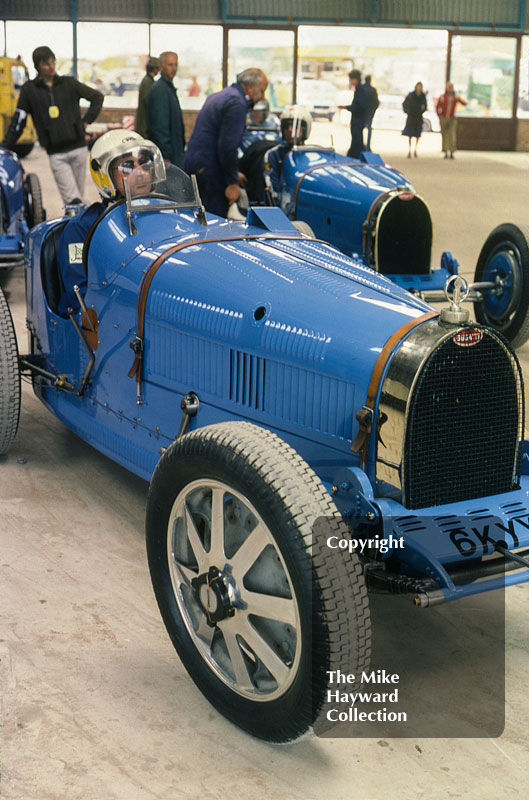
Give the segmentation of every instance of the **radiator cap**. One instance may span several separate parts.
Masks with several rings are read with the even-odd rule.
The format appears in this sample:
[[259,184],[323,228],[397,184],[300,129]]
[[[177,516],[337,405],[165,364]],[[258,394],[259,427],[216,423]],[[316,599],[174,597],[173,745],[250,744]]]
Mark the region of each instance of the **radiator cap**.
[[469,310],[462,308],[460,304],[466,299],[469,293],[469,284],[461,275],[452,275],[447,280],[444,287],[445,297],[450,304],[449,308],[442,308],[439,318],[441,322],[452,324],[461,324],[469,321]]

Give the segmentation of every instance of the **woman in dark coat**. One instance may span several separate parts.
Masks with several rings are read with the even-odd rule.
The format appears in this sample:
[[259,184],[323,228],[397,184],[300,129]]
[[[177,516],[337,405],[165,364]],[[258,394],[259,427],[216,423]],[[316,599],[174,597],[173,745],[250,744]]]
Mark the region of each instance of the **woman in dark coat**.
[[422,133],[423,119],[422,115],[427,108],[427,102],[425,93],[423,91],[423,84],[419,81],[415,86],[414,91],[409,93],[403,102],[402,106],[404,111],[407,115],[406,123],[401,135],[409,136],[409,147],[408,158],[411,158],[412,152],[412,137],[416,140],[415,144],[414,157],[417,157],[417,153],[418,141]]

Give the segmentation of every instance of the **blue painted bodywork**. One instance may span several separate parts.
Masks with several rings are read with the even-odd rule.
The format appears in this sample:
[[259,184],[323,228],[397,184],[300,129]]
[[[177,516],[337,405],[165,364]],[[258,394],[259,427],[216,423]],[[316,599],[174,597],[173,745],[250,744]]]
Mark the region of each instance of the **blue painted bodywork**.
[[[385,274],[385,265],[383,259],[375,264],[366,239],[366,228],[370,223],[370,215],[378,202],[391,195],[411,199],[417,194],[411,183],[399,172],[386,165],[378,155],[363,152],[361,159],[355,159],[338,154],[333,149],[313,148],[308,147],[291,150],[282,165],[280,207],[290,218],[302,220],[310,225],[317,237],[333,244],[346,254],[360,257],[364,262]],[[457,272],[457,263],[453,259],[448,269],[445,264],[432,271],[429,261],[419,273],[391,273],[390,278],[405,289],[416,292],[442,290],[447,279]],[[416,230],[418,238],[422,231]]]
[[0,206],[2,217],[0,221],[0,268],[22,266],[24,241],[28,228],[25,217],[25,195],[23,173],[17,156],[9,150],[0,147]]
[[[283,163],[281,178],[281,209],[289,216],[293,210],[296,185],[301,181],[298,193],[296,216],[311,225],[317,235],[330,241],[347,254],[362,254],[362,225],[372,204],[381,193],[398,188],[413,192],[413,187],[402,174],[385,165],[380,158],[374,164],[344,156],[330,149],[308,147],[290,150]],[[323,221],[319,221],[322,211],[335,216],[329,224],[325,218],[324,224],[328,225],[327,236],[321,236]]]
[[[292,445],[331,490],[342,470],[356,470],[365,508],[375,508],[383,533],[391,523],[404,532],[417,574],[434,576],[450,600],[466,592],[447,579],[444,565],[467,559],[435,520],[453,514],[472,520],[478,508],[487,508],[490,515],[509,526],[511,503],[516,503],[517,518],[529,519],[529,478],[523,477],[521,489],[506,496],[483,498],[419,512],[432,521],[427,535],[419,536],[394,521],[411,515],[399,502],[378,496],[373,442],[364,469],[350,447],[359,429],[354,413],[364,404],[374,365],[386,341],[406,323],[423,315],[430,307],[389,280],[328,244],[300,237],[287,218],[276,209],[251,209],[247,223],[229,222],[209,214],[207,227],[200,226],[191,210],[157,210],[154,199],[152,209],[133,216],[137,234],[130,233],[123,203],[114,207],[100,221],[90,241],[87,260],[88,282],[85,303],[97,313],[97,347],[90,383],[82,396],[54,388],[48,378],[34,376],[34,390],[51,411],[80,437],[139,476],[149,480],[162,451],[175,439],[181,420],[180,400],[191,391],[200,397],[200,412],[191,419],[189,430],[223,421],[247,420],[270,429]],[[41,264],[42,244],[60,221],[41,224],[30,232],[26,256],[26,282],[32,351],[41,366],[78,387],[89,356],[71,321],[52,313],[42,291]],[[128,375],[134,356],[131,346],[138,329],[137,303],[141,284],[148,267],[174,244],[198,242],[165,258],[153,276],[145,307],[143,379],[139,385]],[[347,517],[351,501],[346,492],[332,490],[338,507]],[[517,522],[518,546],[529,545],[529,527]],[[529,570],[515,580],[527,580]],[[484,554],[475,550],[474,561]],[[362,174],[369,183],[371,171]]]

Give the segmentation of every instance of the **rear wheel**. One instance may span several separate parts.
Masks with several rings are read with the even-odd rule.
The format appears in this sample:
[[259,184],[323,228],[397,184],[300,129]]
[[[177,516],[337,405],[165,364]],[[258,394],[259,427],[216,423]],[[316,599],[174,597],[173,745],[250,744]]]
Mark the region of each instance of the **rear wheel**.
[[478,258],[475,275],[475,282],[493,282],[496,288],[481,290],[482,300],[473,304],[477,322],[491,326],[504,335],[514,347],[520,347],[529,337],[529,226],[507,223],[499,226],[492,231],[485,242]]
[[2,290],[0,288],[0,455],[5,454],[15,437],[18,427],[20,411],[20,374],[18,360],[18,350],[14,326],[8,305]]
[[46,219],[46,214],[43,206],[41,185],[38,176],[33,173],[28,173],[25,179],[26,201],[26,218],[29,229],[33,227]]
[[166,628],[185,666],[198,687],[221,713],[256,737],[282,743],[300,736],[317,718],[327,687],[327,670],[344,669],[352,673],[367,668],[370,645],[369,610],[361,565],[354,553],[352,559],[325,546],[328,535],[347,536],[347,530],[330,497],[313,471],[294,450],[271,432],[248,423],[227,423],[202,428],[177,440],[163,456],[152,478],[147,511],[147,547],[153,586]]
[[313,239],[317,238],[313,230],[309,224],[301,220],[293,220],[292,225],[297,229],[299,233],[303,234]]

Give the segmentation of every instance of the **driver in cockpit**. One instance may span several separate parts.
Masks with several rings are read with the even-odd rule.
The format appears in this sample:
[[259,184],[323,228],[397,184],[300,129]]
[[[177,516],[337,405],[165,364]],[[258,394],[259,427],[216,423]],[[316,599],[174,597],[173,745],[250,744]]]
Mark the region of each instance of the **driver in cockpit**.
[[307,108],[298,105],[294,105],[285,109],[281,116],[281,128],[282,140],[275,147],[268,150],[264,155],[263,163],[265,186],[273,205],[280,205],[280,178],[284,159],[294,146],[303,144],[310,134],[312,125],[311,114]]
[[90,172],[103,201],[93,204],[66,223],[60,237],[58,247],[58,260],[64,287],[58,306],[58,313],[66,317],[69,309],[77,310],[80,306],[73,286],[78,285],[82,297],[86,291],[87,279],[83,266],[83,250],[86,237],[91,228],[105,212],[110,205],[125,196],[124,178],[127,179],[131,197],[139,196],[150,193],[153,185],[164,180],[166,176],[163,158],[157,146],[134,131],[122,129],[116,129],[103,134],[94,144],[90,153]]

